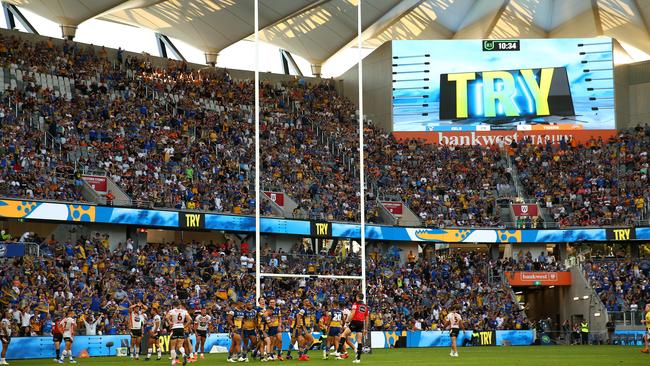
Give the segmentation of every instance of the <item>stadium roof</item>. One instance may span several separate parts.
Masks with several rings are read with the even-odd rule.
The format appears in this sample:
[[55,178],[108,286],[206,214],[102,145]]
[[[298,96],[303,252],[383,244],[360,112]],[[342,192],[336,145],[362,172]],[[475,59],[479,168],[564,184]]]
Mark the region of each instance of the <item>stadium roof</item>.
[[[363,0],[362,11],[363,42],[366,47],[374,48],[391,39],[431,39],[544,38],[609,36],[617,39],[622,46],[618,51],[628,53],[630,60],[647,59],[650,52],[650,1],[642,0]],[[63,25],[76,26],[89,19],[97,18],[146,28],[183,41],[206,52],[215,53],[236,42],[251,36],[254,25],[252,0],[4,0]],[[356,5],[358,0],[260,0],[260,15],[261,39],[303,57],[313,64],[321,64],[334,55],[356,44],[357,30]]]

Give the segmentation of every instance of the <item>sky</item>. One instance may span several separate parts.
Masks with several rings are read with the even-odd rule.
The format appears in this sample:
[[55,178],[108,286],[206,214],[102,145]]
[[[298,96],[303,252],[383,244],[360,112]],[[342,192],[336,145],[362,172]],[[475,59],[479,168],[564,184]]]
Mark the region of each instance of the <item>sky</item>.
[[[91,19],[79,25],[74,40],[78,42],[105,46],[111,48],[121,47],[127,51],[138,52],[146,52],[155,56],[159,56],[154,31],[96,19]],[[255,60],[250,55],[254,54],[254,41],[242,40],[221,51],[217,61],[217,67],[235,69],[254,70]],[[326,62],[322,67],[322,76],[326,78],[339,76],[354,65],[358,56],[358,49],[354,47],[345,50]],[[260,72],[284,73],[279,48],[268,43],[260,42]],[[40,16],[24,8],[19,9],[40,35],[56,38],[61,38],[61,30],[58,24]],[[174,44],[183,56],[190,62],[200,64],[205,64],[205,57],[202,51],[186,43],[176,39],[171,39]],[[307,60],[297,55],[293,55],[294,59],[305,76],[312,76],[310,64]],[[4,17],[0,17],[0,26],[6,29],[6,22]],[[18,30],[25,31],[21,24],[16,20]],[[363,57],[368,54],[373,50],[363,49]],[[298,73],[290,67],[290,74]],[[167,49],[168,57],[174,57]]]

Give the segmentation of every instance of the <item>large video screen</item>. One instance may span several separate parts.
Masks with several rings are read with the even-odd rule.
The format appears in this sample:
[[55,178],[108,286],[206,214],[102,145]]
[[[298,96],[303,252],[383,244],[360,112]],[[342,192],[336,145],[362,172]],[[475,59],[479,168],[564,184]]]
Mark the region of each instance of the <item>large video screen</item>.
[[418,131],[468,131],[529,130],[549,126],[556,130],[600,130],[615,129],[613,63],[612,40],[608,38],[580,39],[467,40],[392,41],[393,130],[397,132]]

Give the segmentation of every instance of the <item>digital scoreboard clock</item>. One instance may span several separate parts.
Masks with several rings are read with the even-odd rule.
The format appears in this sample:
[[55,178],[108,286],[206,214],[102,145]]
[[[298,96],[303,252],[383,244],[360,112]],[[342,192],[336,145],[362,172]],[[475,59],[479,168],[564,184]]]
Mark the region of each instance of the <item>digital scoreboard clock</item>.
[[520,51],[520,40],[483,40],[482,45],[482,51]]

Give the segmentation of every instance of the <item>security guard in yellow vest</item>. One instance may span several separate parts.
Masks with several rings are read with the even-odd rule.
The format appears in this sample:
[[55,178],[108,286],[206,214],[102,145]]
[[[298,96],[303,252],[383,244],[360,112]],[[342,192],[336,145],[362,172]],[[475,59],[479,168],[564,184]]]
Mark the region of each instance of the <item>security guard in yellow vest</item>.
[[583,320],[580,325],[581,343],[582,344],[584,345],[589,344],[589,323],[585,320]]

